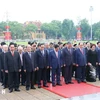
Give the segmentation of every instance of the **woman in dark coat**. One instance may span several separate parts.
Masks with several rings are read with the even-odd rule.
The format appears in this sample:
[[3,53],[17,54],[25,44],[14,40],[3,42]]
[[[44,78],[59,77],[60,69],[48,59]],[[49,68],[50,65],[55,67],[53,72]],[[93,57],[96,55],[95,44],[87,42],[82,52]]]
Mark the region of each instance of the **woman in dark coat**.
[[98,62],[98,57],[96,49],[96,45],[94,44],[92,44],[91,47],[92,48],[88,51],[87,56],[87,61],[88,65],[92,65],[91,64],[95,67],[97,66]]
[[[91,47],[92,48],[88,51],[87,56],[87,65],[88,63],[86,70],[86,80],[91,82],[95,82],[96,80],[97,69],[98,61],[98,55],[96,49],[96,45],[92,44]],[[94,74],[93,75],[93,73],[94,73]]]

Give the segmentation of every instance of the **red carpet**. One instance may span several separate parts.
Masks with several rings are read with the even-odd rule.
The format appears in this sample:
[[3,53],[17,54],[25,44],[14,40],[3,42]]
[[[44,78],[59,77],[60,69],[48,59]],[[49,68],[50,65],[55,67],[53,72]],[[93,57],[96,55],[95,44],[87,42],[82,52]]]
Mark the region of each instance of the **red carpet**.
[[52,84],[49,84],[49,88],[43,88],[50,91],[63,97],[67,98],[75,96],[80,96],[84,95],[89,94],[100,92],[100,88],[95,86],[90,85],[86,83],[82,83],[78,84],[75,80],[74,83],[75,84],[69,84],[67,85],[63,82],[62,81],[62,86],[60,86],[52,87]]

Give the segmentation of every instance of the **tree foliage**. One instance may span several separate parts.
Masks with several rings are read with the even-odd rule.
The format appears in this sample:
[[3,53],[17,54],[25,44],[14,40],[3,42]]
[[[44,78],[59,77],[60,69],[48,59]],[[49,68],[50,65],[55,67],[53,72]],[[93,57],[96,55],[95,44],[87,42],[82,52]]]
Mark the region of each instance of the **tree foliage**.
[[[47,23],[42,23],[41,28],[42,32],[43,30],[46,35],[46,37],[50,39],[51,38],[55,39],[58,38],[64,38],[68,40],[70,39],[74,39],[76,37],[77,29],[77,25],[75,25],[73,21],[69,19],[64,19],[62,22],[58,20],[52,20],[51,22]],[[11,21],[7,24],[10,26],[10,30],[12,35],[12,39],[19,39],[30,38],[30,34],[29,33],[37,31],[38,28],[37,27],[35,24],[31,24],[25,25],[16,21]],[[80,25],[83,39],[89,39],[90,37],[90,26],[87,19],[83,19],[80,21]],[[93,37],[98,39],[99,41],[100,39],[100,22],[96,22],[98,23],[95,23],[91,26],[93,26]],[[6,31],[5,26],[7,25],[6,22],[0,22],[0,34],[2,30],[3,31]]]

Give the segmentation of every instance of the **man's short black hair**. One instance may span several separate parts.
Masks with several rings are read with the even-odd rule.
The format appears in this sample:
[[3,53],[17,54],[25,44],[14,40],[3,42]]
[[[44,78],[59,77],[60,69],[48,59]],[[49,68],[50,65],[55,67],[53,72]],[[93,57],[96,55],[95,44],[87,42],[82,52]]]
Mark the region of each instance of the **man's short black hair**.
[[31,45],[31,41],[29,41],[28,44]]
[[97,46],[100,42],[99,40],[97,43]]
[[6,43],[5,42],[1,42],[1,46],[6,45]]
[[67,44],[73,44],[71,42],[67,42]]
[[67,43],[64,43],[63,46],[64,47]]
[[58,42],[59,45],[64,44],[62,42]]
[[35,41],[34,40],[31,44],[31,45],[36,44],[38,43]]
[[40,47],[42,45],[44,45],[44,43],[40,43]]
[[50,42],[50,45],[53,45],[55,43]]
[[55,43],[54,48],[58,48],[59,46],[60,45],[56,44]]
[[76,44],[73,45],[74,47],[78,45]]
[[15,47],[15,43],[14,42],[10,42],[9,46],[14,45]]

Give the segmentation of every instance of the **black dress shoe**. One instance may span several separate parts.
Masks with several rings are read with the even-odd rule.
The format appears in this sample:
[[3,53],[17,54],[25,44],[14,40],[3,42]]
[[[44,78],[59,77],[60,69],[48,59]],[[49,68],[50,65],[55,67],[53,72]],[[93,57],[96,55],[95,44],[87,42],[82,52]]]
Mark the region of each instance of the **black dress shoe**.
[[37,89],[34,87],[34,86],[30,88],[32,89]]
[[10,88],[9,93],[13,92],[13,89],[11,89]]
[[70,84],[67,82],[65,82],[65,84]]
[[50,87],[47,85],[42,85],[45,87]]
[[67,82],[70,84],[74,84],[74,82]]
[[57,85],[62,86],[62,84],[58,83],[57,84]]
[[49,83],[53,83],[51,81],[47,81]]
[[76,82],[81,83],[81,81],[79,80]]
[[15,89],[15,91],[20,92],[20,89]]
[[27,92],[29,89],[29,87],[26,87]]
[[3,89],[6,89],[7,87],[5,85]]
[[51,85],[54,87],[57,85],[53,84]]
[[25,83],[20,84],[23,86],[25,86]]
[[41,88],[41,85],[38,85],[38,88]]
[[86,81],[84,80],[81,82],[86,83]]

